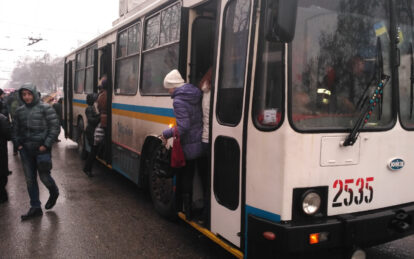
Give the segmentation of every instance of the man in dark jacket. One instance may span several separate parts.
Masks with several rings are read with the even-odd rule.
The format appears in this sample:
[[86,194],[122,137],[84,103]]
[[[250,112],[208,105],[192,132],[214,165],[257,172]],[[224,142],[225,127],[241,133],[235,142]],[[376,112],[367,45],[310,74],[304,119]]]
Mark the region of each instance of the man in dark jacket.
[[50,105],[39,101],[39,97],[35,85],[28,83],[22,86],[19,90],[19,95],[25,104],[16,110],[14,121],[13,134],[13,143],[17,146],[20,153],[26,180],[28,191],[30,198],[30,210],[25,214],[20,217],[23,221],[43,214],[39,197],[39,189],[37,181],[37,171],[39,174],[40,179],[49,191],[50,196],[45,206],[46,209],[50,209],[54,206],[59,195],[59,191],[54,180],[51,176],[52,163],[51,156],[51,148],[60,131],[59,122],[55,111]]
[[3,90],[1,88],[0,91],[0,103],[2,103],[2,108],[0,109],[0,113],[1,113],[8,118],[9,116],[9,114],[6,101],[5,98],[5,94]]
[[[0,114],[0,203],[4,203],[8,200],[8,196],[5,187],[7,183],[9,173],[8,166],[8,158],[7,145],[7,141],[11,139],[11,127],[8,118],[1,113]],[[0,111],[2,108],[3,104],[4,103],[0,102]]]

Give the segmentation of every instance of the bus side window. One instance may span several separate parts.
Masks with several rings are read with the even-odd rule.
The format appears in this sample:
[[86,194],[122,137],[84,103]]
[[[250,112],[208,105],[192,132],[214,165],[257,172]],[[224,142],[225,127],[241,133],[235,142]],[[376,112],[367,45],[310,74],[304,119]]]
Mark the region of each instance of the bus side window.
[[137,92],[138,86],[139,64],[141,40],[141,23],[139,22],[119,33],[118,38],[118,44],[116,66],[116,75],[115,94],[126,95],[135,95]]
[[281,121],[283,112],[284,88],[284,69],[283,60],[284,44],[282,43],[268,41],[267,42],[263,24],[260,30],[260,37],[259,41],[260,47],[258,48],[259,52],[257,56],[256,67],[255,85],[253,99],[253,121],[256,127],[261,130],[273,130],[277,128]]
[[181,5],[178,3],[163,10],[159,13],[146,20],[144,28],[145,32],[142,64],[141,93],[145,95],[163,94],[167,94],[166,90],[163,86],[163,80],[166,74],[173,69],[178,68],[179,60],[179,42],[181,13]]

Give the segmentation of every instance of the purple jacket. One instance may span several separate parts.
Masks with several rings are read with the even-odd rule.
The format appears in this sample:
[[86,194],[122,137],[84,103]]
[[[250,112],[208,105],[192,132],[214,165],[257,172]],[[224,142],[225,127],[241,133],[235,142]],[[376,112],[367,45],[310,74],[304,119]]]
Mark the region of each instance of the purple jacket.
[[[201,140],[203,124],[202,119],[202,107],[201,109],[202,92],[200,89],[191,84],[184,84],[184,85],[175,89],[172,95],[174,112],[176,119],[177,126],[181,142],[186,160],[196,159],[202,155],[202,144]],[[170,128],[163,131],[163,136],[168,139],[173,136],[173,128]]]

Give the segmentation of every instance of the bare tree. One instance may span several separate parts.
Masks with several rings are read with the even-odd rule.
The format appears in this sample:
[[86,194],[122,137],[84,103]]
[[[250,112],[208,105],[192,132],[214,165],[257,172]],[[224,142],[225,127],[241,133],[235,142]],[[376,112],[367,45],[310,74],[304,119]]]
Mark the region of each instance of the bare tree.
[[26,59],[18,64],[14,69],[11,77],[12,79],[10,85],[14,88],[19,88],[23,84],[27,82],[31,82],[35,84],[39,91],[46,92],[56,92],[63,84],[63,58],[54,58],[53,60],[49,54],[45,54],[42,58],[34,60]]

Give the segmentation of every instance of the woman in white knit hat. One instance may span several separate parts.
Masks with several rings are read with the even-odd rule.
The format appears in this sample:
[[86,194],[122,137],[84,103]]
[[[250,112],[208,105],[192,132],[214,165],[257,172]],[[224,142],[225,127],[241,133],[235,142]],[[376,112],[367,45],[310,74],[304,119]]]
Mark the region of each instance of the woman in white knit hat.
[[[175,114],[177,127],[186,162],[186,164],[177,175],[177,191],[181,196],[183,204],[183,210],[187,219],[191,220],[192,186],[193,178],[197,159],[202,155],[202,144],[201,140],[203,127],[201,102],[202,98],[202,91],[194,85],[185,83],[181,75],[178,70],[174,69],[165,76],[164,83],[164,87],[166,88],[173,99],[174,114]],[[174,128],[169,128],[163,131],[162,137],[165,140],[173,136]]]

